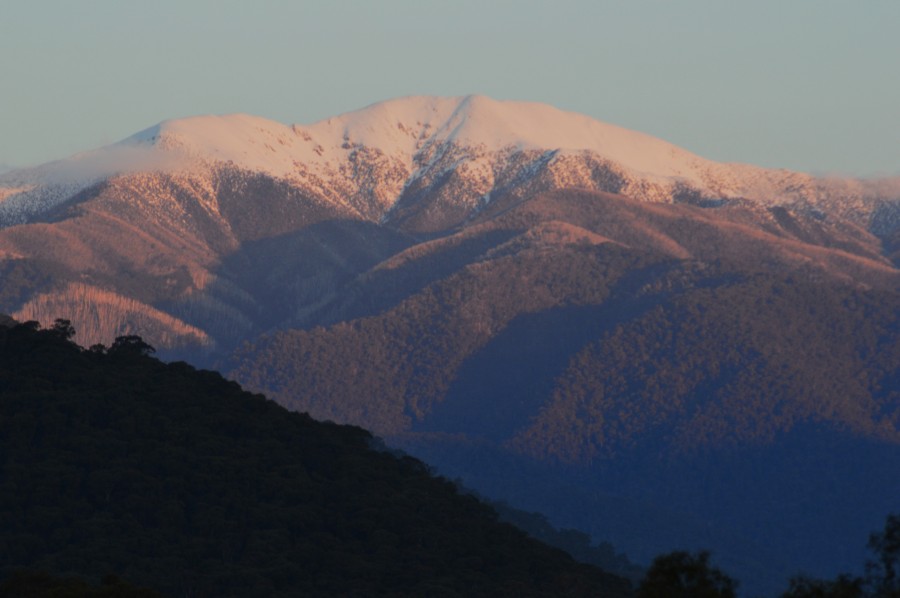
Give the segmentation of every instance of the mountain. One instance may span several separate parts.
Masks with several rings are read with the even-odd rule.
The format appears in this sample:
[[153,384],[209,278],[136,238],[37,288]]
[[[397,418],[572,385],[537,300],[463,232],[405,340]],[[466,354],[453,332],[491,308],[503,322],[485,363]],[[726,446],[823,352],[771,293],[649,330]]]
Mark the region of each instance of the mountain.
[[898,342],[900,226],[900,181],[852,180],[713,162],[651,137],[542,105],[469,98],[412,97],[389,101],[307,126],[287,126],[243,114],[167,121],[111,146],[0,178],[0,307],[22,320],[70,317],[84,346],[139,332],[166,357],[221,367],[243,384],[314,417],[365,426],[486,496],[547,514],[554,524],[585,530],[643,560],[673,548],[712,548],[753,594],[779,591],[798,568],[825,577],[858,561],[858,539],[896,507],[900,437]]
[[0,326],[0,374],[4,383],[0,404],[0,450],[5,457],[0,467],[0,577],[17,568],[37,568],[52,574],[98,579],[110,573],[168,595],[226,596],[365,595],[418,596],[425,595],[630,596],[629,583],[530,539],[512,526],[499,523],[495,512],[446,481],[431,476],[421,461],[384,452],[370,434],[358,428],[320,423],[244,391],[213,372],[196,370],[184,363],[163,364],[147,356],[149,349],[138,337],[122,338],[107,351],[83,350],[69,341],[66,326],[40,331],[29,325]]
[[[167,171],[204,177],[223,167],[283,179],[306,194],[330,200],[337,209],[430,231],[459,221],[496,196],[511,193],[521,196],[536,188],[586,187],[653,201],[747,199],[767,203],[840,211],[879,230],[896,229],[897,180],[868,181],[820,178],[781,170],[767,170],[746,165],[716,163],[654,138],[540,104],[496,101],[479,95],[460,98],[410,97],[381,103],[308,126],[288,126],[248,115],[208,116],[163,122],[112,146],[4,177],[2,184],[9,196],[0,213],[3,223],[23,222],[69,199],[77,191],[117,173]],[[440,207],[443,214],[422,214]]]
[[213,116],[167,121],[113,145],[42,166],[0,175],[0,250],[4,277],[10,281],[0,298],[0,308],[49,323],[65,305],[84,343],[109,342],[119,333],[140,331],[160,348],[201,347],[224,353],[246,338],[273,328],[315,325],[311,313],[340,293],[348,280],[420,241],[465,227],[484,212],[555,189],[576,188],[615,193],[646,201],[714,206],[742,206],[771,221],[773,207],[855,233],[861,228],[889,242],[898,227],[898,182],[821,179],[802,174],[711,162],[659,140],[539,104],[501,102],[478,96],[459,98],[412,97],[382,103],[309,126],[287,126],[247,115]]

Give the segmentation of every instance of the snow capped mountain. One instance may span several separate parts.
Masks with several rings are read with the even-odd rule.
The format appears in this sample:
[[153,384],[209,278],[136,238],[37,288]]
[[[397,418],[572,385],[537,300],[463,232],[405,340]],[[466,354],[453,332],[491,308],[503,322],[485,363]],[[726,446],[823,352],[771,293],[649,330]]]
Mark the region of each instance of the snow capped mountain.
[[541,104],[495,100],[481,96],[447,98],[419,96],[390,100],[306,126],[289,126],[250,115],[203,116],[165,121],[116,144],[41,167],[0,175],[0,225],[22,223],[71,199],[77,192],[115,175],[139,172],[162,172],[213,178],[224,169],[260,174],[284,181],[309,196],[317,196],[370,220],[392,221],[414,230],[436,230],[458,224],[501,195],[523,197],[555,188],[576,187],[618,193],[653,202],[747,200],[763,205],[781,205],[839,215],[880,233],[892,230],[900,224],[896,201],[900,194],[900,182],[818,178],[801,173],[714,162],[655,138]]
[[353,147],[367,147],[391,156],[405,156],[410,167],[414,165],[416,155],[431,145],[450,143],[460,146],[479,148],[486,152],[534,150],[587,151],[610,157],[624,167],[647,176],[664,177],[684,176],[696,166],[713,164],[672,145],[643,134],[598,122],[580,114],[568,113],[543,104],[518,102],[503,102],[480,96],[467,96],[462,98],[412,97],[383,102],[308,126],[287,126],[264,119],[243,114],[197,117],[163,122],[121,142],[123,146],[147,144],[215,161],[232,162],[250,170],[261,170],[277,176],[289,176],[296,172],[296,162],[319,165],[342,159]]
[[[167,357],[206,366],[234,362],[233,374],[277,400],[321,418],[363,425],[385,434],[410,432],[424,443],[434,433],[436,451],[451,445],[462,463],[485,463],[483,479],[541,470],[508,466],[529,455],[593,464],[630,454],[646,471],[653,495],[661,487],[656,456],[722,446],[730,453],[743,441],[754,451],[798,425],[834,423],[837,430],[897,441],[897,327],[900,281],[900,179],[866,180],[835,178],[710,161],[659,139],[544,105],[471,97],[402,97],[308,125],[287,125],[244,114],[168,120],[111,145],[37,167],[0,173],[0,313],[50,326],[57,317],[71,319],[80,345],[109,344],[122,334],[138,334]],[[771,518],[770,492],[738,475],[720,494],[733,497],[752,533],[760,520],[770,521],[770,537],[785,534],[781,519]],[[822,523],[854,509],[795,483],[796,496],[780,504],[823,506],[785,511],[784,522],[808,511],[811,545],[821,544]],[[794,463],[815,481],[833,463],[849,463],[842,449],[834,449],[828,462],[759,457],[740,466],[763,472],[755,463]],[[599,487],[558,505],[565,515],[574,503],[614,494]],[[686,467],[707,496],[707,475]],[[698,511],[703,530],[723,528]],[[884,477],[870,467],[874,487],[884,491]],[[532,474],[506,487],[535,487]],[[566,477],[541,487],[577,487]],[[681,494],[687,506],[715,503]],[[803,451],[808,439],[799,435],[788,447]],[[605,513],[606,498],[588,510]],[[689,479],[673,468],[670,480]]]

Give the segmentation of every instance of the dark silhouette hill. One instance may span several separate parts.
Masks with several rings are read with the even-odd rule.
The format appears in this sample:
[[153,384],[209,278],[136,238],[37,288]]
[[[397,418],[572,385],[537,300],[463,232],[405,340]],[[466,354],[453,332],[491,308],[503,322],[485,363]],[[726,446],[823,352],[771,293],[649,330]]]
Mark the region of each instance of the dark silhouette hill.
[[214,372],[198,370],[184,363],[163,364],[150,356],[153,349],[138,337],[121,337],[109,348],[82,349],[70,341],[73,328],[61,320],[51,329],[5,321],[0,328],[0,571],[4,578],[21,568],[98,580],[109,574],[168,595],[219,596],[332,595],[451,596],[629,596],[629,582],[588,565],[578,564],[562,551],[540,544],[512,526],[498,522],[496,512],[447,481],[433,476],[421,461],[387,452],[365,429],[313,421],[308,415],[292,413],[259,395],[249,394]]

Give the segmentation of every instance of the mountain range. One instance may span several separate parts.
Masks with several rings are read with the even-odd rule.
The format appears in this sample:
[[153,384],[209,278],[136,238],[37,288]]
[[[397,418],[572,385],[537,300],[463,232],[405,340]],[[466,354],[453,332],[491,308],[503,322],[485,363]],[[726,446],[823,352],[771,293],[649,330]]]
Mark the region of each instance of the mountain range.
[[824,576],[860,560],[853,546],[893,508],[900,493],[900,293],[900,181],[845,179],[713,162],[651,137],[547,106],[470,96],[462,98],[413,97],[389,101],[307,126],[287,126],[247,115],[212,116],[162,122],[121,142],[62,161],[0,175],[0,310],[48,324],[59,316],[72,320],[81,344],[108,343],[121,334],[140,334],[169,358],[218,367],[243,384],[317,418],[364,426],[484,494],[548,514],[553,522],[583,529],[643,560],[672,547],[711,547],[752,592],[766,593],[799,569]]
[[[58,304],[80,305],[72,317],[85,342],[113,339],[116,326],[139,329],[160,347],[195,345],[223,348],[268,329],[315,324],[316,313],[349,278],[423,241],[470,225],[480,215],[553,190],[574,188],[617,194],[643,201],[740,209],[757,228],[786,230],[797,217],[814,230],[789,232],[852,245],[849,252],[877,259],[894,250],[900,183],[895,180],[820,179],[804,174],[711,162],[659,140],[539,104],[500,102],[479,96],[460,98],[413,97],[382,103],[306,127],[284,125],[246,115],[210,116],[164,122],[111,146],[0,177],[0,248],[13,288],[6,288],[0,306],[24,316],[48,319]],[[279,259],[262,290],[246,274],[260,275],[255,261],[273,256]],[[278,294],[285,306],[273,311],[270,296],[256,297]]]

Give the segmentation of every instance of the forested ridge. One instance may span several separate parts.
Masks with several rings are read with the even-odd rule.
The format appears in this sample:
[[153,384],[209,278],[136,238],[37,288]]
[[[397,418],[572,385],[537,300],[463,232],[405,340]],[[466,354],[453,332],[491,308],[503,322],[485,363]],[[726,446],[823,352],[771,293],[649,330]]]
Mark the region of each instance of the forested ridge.
[[809,419],[885,439],[898,440],[898,343],[900,303],[895,272],[868,254],[873,249],[852,236],[828,238],[829,249],[799,241],[821,233],[822,223],[800,219],[782,209],[763,214],[748,209],[706,210],[692,206],[648,206],[617,197],[568,191],[523,202],[497,214],[489,214],[455,234],[401,252],[360,277],[316,316],[318,325],[274,331],[244,343],[227,364],[229,375],[284,405],[323,418],[364,425],[383,435],[431,430],[487,436],[531,453],[573,462],[619,452],[617,446],[638,443],[641,431],[659,432],[659,424],[678,428],[664,432],[678,451],[769,439]]
[[900,347],[896,342],[900,301],[895,293],[859,290],[845,285],[817,283],[764,274],[740,277],[716,287],[689,289],[657,304],[630,321],[623,321],[578,349],[556,381],[552,398],[511,443],[519,450],[561,461],[610,460],[636,447],[654,445],[660,456],[726,450],[743,445],[766,445],[804,425],[823,427],[894,444],[900,442],[900,388],[898,374]]
[[493,510],[444,479],[435,478],[420,461],[386,452],[365,429],[317,422],[305,414],[290,413],[260,395],[249,394],[214,372],[198,370],[184,363],[162,363],[151,357],[152,348],[137,337],[120,337],[111,347],[95,346],[86,350],[71,342],[72,328],[64,321],[49,329],[6,321],[0,328],[0,527],[0,577],[24,568],[100,582],[107,574],[166,595],[223,596],[324,595],[465,596],[629,596],[629,583],[537,542],[510,525],[499,523]]
[[411,430],[478,435],[540,458],[582,463],[612,458],[648,440],[660,445],[660,451],[681,453],[720,449],[743,444],[765,444],[808,421],[893,443],[900,442],[900,344],[895,343],[900,325],[900,296],[894,290],[866,289],[840,281],[815,279],[796,273],[736,269],[734,265],[675,260],[605,244],[597,246],[572,246],[514,256],[494,256],[433,283],[383,313],[317,328],[276,332],[246,344],[236,355],[231,376],[266,393],[283,405],[321,417],[371,426],[377,433],[391,435]]

